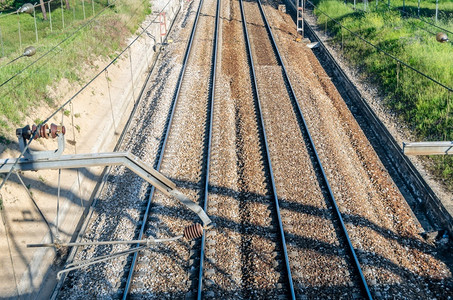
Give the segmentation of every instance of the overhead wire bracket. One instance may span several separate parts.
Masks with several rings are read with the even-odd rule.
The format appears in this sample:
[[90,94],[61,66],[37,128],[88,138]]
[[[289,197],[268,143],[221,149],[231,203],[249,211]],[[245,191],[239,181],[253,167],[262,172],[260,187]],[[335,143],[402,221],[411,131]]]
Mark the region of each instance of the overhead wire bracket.
[[[164,194],[175,198],[188,208],[197,214],[203,222],[203,226],[197,223],[186,227],[181,235],[172,238],[125,241],[111,241],[89,242],[65,243],[58,241],[52,243],[38,244],[30,244],[26,247],[60,247],[117,244],[138,244],[142,246],[122,252],[111,254],[91,260],[77,262],[77,265],[68,267],[58,273],[58,277],[67,272],[121,256],[139,251],[155,243],[177,240],[184,237],[189,240],[201,237],[204,231],[213,227],[210,219],[203,209],[176,188],[176,184],[166,177],[129,152],[118,152],[87,154],[61,155],[64,149],[64,141],[65,127],[51,124],[50,128],[47,124],[22,127],[16,130],[16,134],[19,141],[20,150],[25,155],[21,158],[0,160],[0,173],[7,173],[25,171],[33,171],[53,169],[66,169],[83,168],[95,166],[108,166],[123,165],[152,185]],[[34,138],[58,138],[58,148],[53,151],[33,151],[28,148],[29,141]]]
[[[46,123],[40,127],[34,125],[31,127],[28,125],[22,128],[16,129],[16,135],[18,139],[20,150],[22,153],[26,149],[24,153],[24,158],[31,160],[35,160],[53,158],[59,157],[63,152],[65,148],[64,136],[65,132],[65,127],[53,124],[49,127]],[[53,151],[33,151],[29,148],[26,148],[27,140],[41,138],[50,138],[57,138],[58,142],[58,148]]]
[[[202,221],[205,228],[211,223],[210,219],[202,208],[178,190],[176,188],[176,184],[135,156],[128,152],[117,152],[86,154],[61,155],[64,149],[64,141],[65,127],[51,124],[50,128],[47,124],[40,126],[26,126],[15,131],[18,138],[21,151],[25,149],[24,158],[0,160],[0,173],[8,173],[14,171],[34,171],[50,169],[64,169],[83,168],[95,166],[106,166],[123,165],[145,180],[167,196],[174,197],[188,208],[197,214]],[[41,137],[46,138],[58,138],[58,149],[51,151],[33,151],[26,147],[28,140]]]
[[203,222],[204,227],[208,225],[212,222],[203,209],[178,190],[173,182],[157,171],[150,167],[134,155],[128,152],[113,152],[109,153],[86,154],[66,155],[58,157],[53,157],[46,159],[30,159],[24,158],[18,159],[10,159],[0,160],[0,173],[7,173],[14,167],[14,171],[32,171],[51,169],[63,169],[82,168],[96,166],[108,166],[123,165],[155,187],[164,194],[175,198],[191,210],[196,213]]

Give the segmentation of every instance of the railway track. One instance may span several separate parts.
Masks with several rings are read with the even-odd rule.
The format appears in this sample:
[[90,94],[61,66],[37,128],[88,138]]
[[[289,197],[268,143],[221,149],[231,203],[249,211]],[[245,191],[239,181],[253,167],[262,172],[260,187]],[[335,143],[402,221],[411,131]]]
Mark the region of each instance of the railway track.
[[[334,78],[330,68],[323,70],[308,48],[298,46],[294,41],[296,34],[293,22],[288,15],[279,13],[268,4],[266,8],[272,20],[272,26],[277,28],[277,38],[292,80],[298,83],[294,88],[301,108],[311,129],[313,141],[319,151],[319,157],[323,164],[334,194],[337,198],[340,210],[344,216],[346,227],[350,233],[352,246],[357,249],[358,258],[362,265],[372,295],[378,298],[398,295],[403,298],[431,297],[447,290],[451,283],[446,277],[438,282],[428,279],[429,284],[424,286],[423,280],[415,279],[441,275],[448,261],[437,252],[445,252],[441,243],[437,251],[435,245],[423,242],[419,234],[423,230],[403,197],[389,177],[383,165],[389,165],[388,161],[379,161],[369,142],[376,143],[373,138],[369,141],[363,138],[356,120],[352,116],[326,72]],[[350,86],[346,90],[350,91],[355,88]],[[373,130],[374,126],[363,130]],[[413,292],[414,288],[423,292]],[[435,262],[427,257],[435,258]]]
[[[316,97],[311,94],[306,98],[303,89],[312,90],[303,79],[318,77],[323,87],[327,85],[317,69],[299,72],[291,55],[305,55],[303,51],[285,48],[283,58],[278,52],[276,40],[280,43],[285,41],[285,28],[278,30],[275,39],[260,2],[200,0],[196,14],[189,8],[181,26],[182,33],[164,56],[159,72],[174,78],[169,82],[159,78],[152,82],[124,147],[143,158],[176,183],[183,192],[205,209],[216,225],[199,240],[158,244],[127,258],[100,264],[97,268],[71,273],[58,298],[71,298],[110,296],[123,299],[186,298],[208,299],[231,298],[367,298],[383,296],[387,283],[376,270],[384,270],[408,278],[414,271],[398,266],[407,250],[414,258],[419,251],[427,258],[429,253],[415,238],[399,237],[396,228],[378,225],[379,207],[372,208],[377,216],[353,213],[350,207],[363,205],[348,194],[351,187],[348,174],[339,181],[335,163],[341,163],[330,157],[323,139],[326,128],[313,114],[322,119],[325,112],[316,107]],[[127,240],[175,236],[194,221],[194,215],[119,168],[109,180],[111,186],[105,194],[105,199],[117,199],[113,205],[106,200],[101,205],[85,238],[95,240]],[[80,252],[79,259],[127,249],[122,246],[114,247],[88,247]],[[382,253],[377,245],[382,242],[382,235],[398,246],[383,241],[397,254]],[[358,149],[366,161],[361,163],[380,170],[353,140],[351,149]],[[406,217],[404,209],[392,212],[402,218]],[[358,187],[357,198],[363,197],[360,193],[366,188]],[[372,177],[376,184],[384,185],[381,179]],[[312,56],[308,56],[309,65],[314,65]],[[298,81],[293,89],[290,78]],[[361,270],[360,262],[365,265],[365,275]],[[185,54],[181,50],[188,38]],[[389,197],[396,197],[390,187]],[[345,119],[351,130],[357,130]],[[193,22],[192,29],[185,26]],[[353,131],[352,138],[360,134]]]
[[[206,183],[209,172],[208,166],[210,151],[211,107],[215,76],[215,64],[211,68],[211,59],[214,55],[215,38],[217,30],[214,25],[215,10],[212,9],[214,0],[201,0],[197,12],[183,62],[183,67],[174,96],[175,101],[161,148],[162,154],[156,168],[179,184],[183,192],[199,204],[204,197]],[[192,260],[190,265],[185,264],[201,246],[195,243],[190,248],[187,241],[170,245],[162,245],[142,254],[138,253],[136,261],[138,266],[132,265],[123,298],[161,298],[171,291],[171,297],[183,297],[186,293],[187,285],[191,285],[195,270],[200,269],[202,274],[202,260]],[[153,236],[174,234],[190,224],[192,220],[190,214],[181,211],[179,205],[175,205],[174,201],[158,193],[152,187],[149,198],[153,208],[153,214],[160,217],[146,220],[146,236]]]
[[[155,167],[158,163],[165,133],[175,100],[174,91],[180,75],[185,45],[193,27],[186,25],[193,22],[197,7],[196,2],[191,2],[184,14],[177,19],[179,29],[173,36],[174,42],[165,48],[153,73],[156,78],[148,82],[134,117],[131,121],[119,151],[128,151],[133,153],[149,164]],[[109,240],[135,240],[142,233],[145,215],[150,207],[149,198],[151,187],[142,180],[123,168],[114,168],[110,173],[98,198],[91,217],[86,224],[80,239],[86,241]],[[96,297],[108,294],[117,298],[122,298],[126,293],[126,283],[134,256],[123,257],[100,264],[90,270],[79,270],[69,273],[67,277],[62,279],[56,289],[52,298],[64,298],[75,299]],[[86,260],[100,255],[104,255],[125,250],[124,246],[108,247],[86,247],[78,251],[71,260]]]
[[[271,144],[270,160],[274,161],[280,189],[279,198],[299,200],[300,204],[308,205],[300,199],[307,199],[305,195],[291,194],[284,181],[287,177],[297,179],[300,168],[311,169],[317,180],[312,182],[306,189],[312,191],[316,191],[318,195],[309,203],[314,206],[319,205],[319,200],[324,200],[326,206],[334,210],[328,214],[329,226],[325,227],[313,224],[313,220],[288,210],[285,227],[294,232],[289,243],[297,245],[301,248],[306,247],[307,242],[303,228],[293,230],[298,222],[307,222],[309,232],[318,226],[321,232],[336,235],[338,240],[333,243],[347,250],[351,256],[349,259],[339,251],[335,249],[329,249],[343,258],[337,266],[323,266],[327,269],[322,268],[325,258],[320,255],[312,262],[321,270],[315,276],[323,277],[323,274],[336,274],[336,280],[352,283],[362,291],[364,297],[371,298],[368,286],[363,274],[354,249],[350,241],[349,236],[328,181],[297,99],[286,69],[260,1],[258,0],[256,7],[248,6],[248,15],[256,17],[251,22],[251,26],[262,25],[261,30],[265,29],[269,38],[268,50],[262,52],[262,45],[255,46],[255,60],[262,63],[257,67],[258,94],[262,94],[262,104],[265,117],[264,124],[268,126],[271,138]],[[300,257],[311,257],[301,249],[294,249],[291,263],[297,272],[294,280],[298,283],[299,292],[309,297],[319,297],[325,291],[317,290],[304,292],[303,277],[310,276],[306,268],[310,265],[300,260]],[[261,44],[264,34],[255,29],[252,33],[252,40]],[[359,291],[353,288],[349,288],[349,297],[357,295]],[[277,62],[273,62],[268,58],[271,51],[270,46]],[[291,169],[284,162],[291,159],[295,164]],[[342,266],[335,272],[329,272],[327,268],[337,267]],[[278,122],[282,116],[286,116],[285,122]],[[294,152],[284,157],[291,147]],[[299,185],[304,183],[295,181],[292,185]],[[256,16],[261,16],[263,20],[258,20]],[[312,166],[306,164],[311,161]],[[335,232],[331,229],[336,226]],[[342,289],[338,287],[337,293]],[[287,127],[292,127],[289,131]],[[275,101],[276,96],[279,100]]]
[[[223,11],[225,22],[222,33],[223,38],[222,45],[224,63],[221,68],[225,76],[219,79],[219,95],[227,94],[233,101],[221,99],[214,104],[215,118],[219,123],[214,126],[217,136],[213,145],[213,153],[223,153],[213,160],[213,172],[223,176],[212,176],[213,187],[210,194],[212,206],[207,209],[219,229],[206,237],[208,246],[206,259],[209,266],[203,291],[197,290],[206,298],[233,297],[246,298],[257,297],[261,298],[294,297],[294,293],[280,214],[273,181],[272,171],[268,164],[266,139],[253,96],[257,92],[252,88],[253,82],[249,76],[250,69],[247,63],[244,40],[238,38],[241,28],[236,19],[241,15],[237,3],[231,7],[224,7]],[[234,257],[238,259],[230,262],[228,257]],[[227,208],[235,207],[233,211]],[[224,165],[227,169],[219,168]]]

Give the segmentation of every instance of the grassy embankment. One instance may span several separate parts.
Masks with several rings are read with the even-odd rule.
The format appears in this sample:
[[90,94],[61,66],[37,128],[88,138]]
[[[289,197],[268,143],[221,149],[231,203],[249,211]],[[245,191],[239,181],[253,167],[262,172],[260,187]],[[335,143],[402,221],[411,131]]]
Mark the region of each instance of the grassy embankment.
[[[391,8],[395,10],[397,9],[404,10],[402,13],[403,16],[408,16],[412,15],[416,16],[418,13],[418,0],[390,0],[390,4]],[[430,22],[434,21],[435,17],[435,11],[436,7],[435,0],[420,0],[420,17],[430,21]],[[453,1],[449,0],[439,0],[438,20],[447,20],[453,18]],[[368,9],[371,9],[373,12],[376,8],[376,0],[368,0]],[[378,8],[382,9],[383,7],[388,5],[389,0],[378,0]],[[360,9],[364,9],[363,0],[356,0],[356,8]],[[354,0],[347,0],[348,5],[353,6]]]
[[[135,31],[150,11],[148,0],[123,0],[109,1],[116,4],[107,8],[108,0],[102,0],[94,2],[94,14],[91,0],[85,2],[85,19],[82,5],[80,1],[70,1],[71,5],[75,3],[69,10],[64,9],[64,29],[60,1],[56,1],[52,7],[52,32],[50,28],[49,12],[48,20],[44,20],[40,8],[36,8],[36,17],[39,41],[36,43],[34,19],[32,15],[24,14],[18,15],[0,16],[0,27],[3,39],[3,50],[6,56],[2,57],[2,49],[0,49],[0,86],[24,68],[70,35],[96,15],[101,14],[91,24],[75,34],[38,62],[18,75],[7,83],[0,87],[0,138],[4,141],[14,133],[13,129],[22,124],[24,118],[34,106],[46,103],[52,107],[55,105],[54,100],[49,96],[48,87],[58,83],[61,79],[66,78],[70,84],[82,83],[87,67],[93,67],[93,62],[100,57],[113,57],[114,53],[124,46],[125,38]],[[23,57],[6,66],[8,62],[21,55],[26,46],[34,46],[37,50],[36,55],[29,57]],[[18,18],[20,21],[22,49],[19,49]]]
[[[398,11],[386,9],[387,1],[382,1],[376,10],[374,1],[369,3],[369,12],[354,11],[350,5],[346,6],[343,1],[331,0],[322,0],[317,2],[318,8],[314,11],[318,17],[318,23],[324,27],[327,21],[328,32],[333,35],[336,42],[340,44],[343,39],[343,53],[353,64],[362,69],[373,82],[377,83],[386,103],[416,134],[419,139],[428,141],[445,140],[449,141],[453,140],[453,94],[436,84],[379,52],[356,37],[325,16],[321,11],[325,13],[375,45],[449,87],[453,88],[453,46],[449,43],[440,44],[435,40],[435,36],[419,28],[423,27],[436,34],[439,30],[412,18],[403,18]],[[449,188],[453,188],[453,156],[431,156],[431,169],[442,178]],[[453,1],[443,1],[440,5],[444,16],[451,16],[447,18],[443,18],[436,24],[453,32],[453,21],[451,17],[453,10]],[[413,6],[417,7],[417,2],[406,2],[406,7]],[[391,0],[392,5],[397,5],[395,0]],[[428,9],[432,10],[431,3]]]

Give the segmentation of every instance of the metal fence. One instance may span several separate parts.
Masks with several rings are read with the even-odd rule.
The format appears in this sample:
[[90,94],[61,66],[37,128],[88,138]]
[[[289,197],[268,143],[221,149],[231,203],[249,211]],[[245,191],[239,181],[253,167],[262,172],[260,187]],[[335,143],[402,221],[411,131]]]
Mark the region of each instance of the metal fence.
[[61,32],[78,25],[83,21],[93,16],[104,7],[109,5],[110,0],[102,0],[98,1],[90,0],[49,0],[41,4],[37,2],[25,4],[15,11],[8,13],[0,13],[0,57],[8,56],[14,53],[23,53],[23,47],[38,44],[44,38],[49,36],[61,34]]

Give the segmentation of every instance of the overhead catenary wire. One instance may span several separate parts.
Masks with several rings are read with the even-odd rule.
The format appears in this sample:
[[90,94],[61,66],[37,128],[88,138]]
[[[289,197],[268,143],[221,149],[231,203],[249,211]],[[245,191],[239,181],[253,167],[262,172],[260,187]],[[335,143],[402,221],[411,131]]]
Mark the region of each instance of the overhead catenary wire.
[[[30,145],[37,136],[37,134],[41,128],[43,124],[45,124],[73,99],[75,95],[62,106],[44,121],[37,125],[37,129],[27,143],[22,151],[17,158],[10,171],[6,175],[0,185],[0,192],[11,175],[14,169],[19,161],[19,159],[23,157],[25,152],[27,151]],[[109,7],[106,7],[101,11],[93,18],[88,22],[80,27],[72,34],[63,40],[51,49],[36,60],[23,69],[18,73],[0,85],[1,87],[27,69],[43,58],[49,53],[54,50],[60,45],[67,40],[73,36],[79,31],[89,25],[104,11]],[[94,79],[89,82],[91,83]],[[114,4],[109,4],[112,5]]]
[[[19,11],[21,7],[20,6],[17,10],[13,11],[10,11],[12,12],[6,14],[0,13],[0,18],[6,17],[7,16],[12,15],[17,13],[17,11]],[[33,4],[32,3],[34,9],[35,8],[41,6],[41,4],[35,4],[37,3]],[[54,0],[49,0],[49,1],[42,3],[45,4],[50,3],[56,1]]]
[[402,10],[397,7],[390,5],[390,8],[399,10],[401,12],[414,18],[418,19],[423,22],[428,24],[441,30],[448,33],[453,34],[453,32],[445,28],[439,26],[434,23],[428,21],[414,14],[412,14],[403,10]]
[[[155,22],[159,15],[157,15],[128,45],[119,53],[117,54],[115,58],[93,77],[71,97],[57,109],[47,117],[44,121],[37,125],[37,129],[24,147],[24,148],[15,161],[11,169],[6,175],[0,185],[0,192],[7,181],[17,165],[19,161],[24,155],[24,154],[28,149],[40,130],[43,124],[47,123],[52,118],[60,111],[70,103],[95,80],[106,70],[111,66],[132,46],[143,34],[147,32],[148,28]],[[162,9],[162,11],[169,5],[170,1],[168,1]],[[107,7],[102,10],[99,14],[107,8]],[[113,1],[110,6],[114,4]],[[84,25],[85,27],[88,23]],[[56,48],[55,46],[52,50]],[[89,21],[92,22],[93,20]]]
[[410,69],[431,81],[437,84],[442,87],[448,91],[453,92],[453,88],[449,87],[430,76],[415,68],[403,61],[397,57],[391,54],[379,47],[369,41],[350,29],[346,27],[342,24],[317,7],[315,4],[308,0],[306,0],[308,4],[309,3],[321,13],[338,25],[353,35],[380,52],[396,61],[402,65]]
[[4,226],[6,239],[7,242],[10,261],[12,268],[15,285],[15,287],[16,293],[18,298],[20,295],[18,287],[17,277],[16,272],[14,267],[14,263],[13,256],[11,251],[10,238],[9,227],[8,222],[6,218],[5,211],[1,205],[0,207],[0,211],[2,222]]
[[22,185],[27,193],[33,204],[37,210],[40,215],[42,219],[45,223],[49,230],[50,238],[51,236],[51,241],[54,242],[54,237],[52,229],[50,224],[45,216],[42,211],[37,204],[33,196],[30,191],[25,184],[20,175],[19,172],[15,172],[15,173],[19,180]]
[[[447,33],[453,34],[450,30],[447,29],[439,26],[433,23],[427,21],[423,19],[416,15],[412,14],[393,6],[390,6],[390,8],[397,10],[401,11],[400,12],[410,16],[411,17],[427,24],[437,28],[438,29],[444,32],[449,32]],[[427,28],[420,26],[416,24],[412,24],[417,27],[429,33],[430,34],[435,35],[438,33],[428,30]],[[356,11],[360,11],[365,13],[369,13],[373,11],[369,10],[366,10],[354,7],[351,7]],[[346,2],[345,2],[346,7],[347,6],[352,6],[347,4],[350,4]],[[389,5],[385,4],[386,8],[387,7]],[[451,40],[450,43],[453,43]]]

